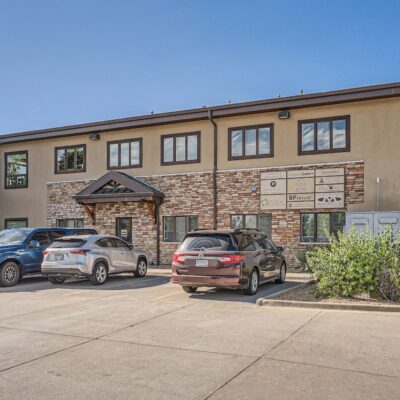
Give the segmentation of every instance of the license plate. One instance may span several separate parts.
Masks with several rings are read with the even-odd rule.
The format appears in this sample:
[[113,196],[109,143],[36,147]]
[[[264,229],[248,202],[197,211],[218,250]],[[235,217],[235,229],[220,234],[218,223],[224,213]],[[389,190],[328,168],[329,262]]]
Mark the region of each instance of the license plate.
[[208,265],[208,260],[197,259],[196,262],[196,267],[207,267]]
[[55,254],[55,260],[58,261],[62,260],[64,259],[64,255],[62,254]]

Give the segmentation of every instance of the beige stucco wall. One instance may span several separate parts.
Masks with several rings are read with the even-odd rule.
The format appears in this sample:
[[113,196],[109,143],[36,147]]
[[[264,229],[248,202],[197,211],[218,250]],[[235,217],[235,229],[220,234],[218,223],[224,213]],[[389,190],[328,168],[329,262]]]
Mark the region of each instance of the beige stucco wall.
[[[338,105],[291,110],[291,119],[282,121],[278,120],[276,112],[228,118],[218,120],[219,138],[219,169],[225,170],[247,168],[259,168],[271,166],[297,165],[358,160],[365,160],[365,204],[351,206],[353,211],[367,211],[375,209],[376,187],[376,177],[381,177],[381,210],[400,210],[398,195],[400,191],[400,182],[398,149],[400,148],[400,99],[384,100],[342,104]],[[0,158],[4,169],[4,151],[29,150],[29,188],[4,190],[4,170],[0,177],[0,227],[5,218],[28,217],[30,226],[46,225],[46,198],[47,182],[80,180],[98,178],[107,171],[107,141],[139,137],[143,137],[143,168],[124,170],[136,176],[148,176],[159,174],[210,171],[213,164],[212,155],[213,133],[211,123],[207,121],[177,124],[102,133],[99,141],[90,141],[87,135],[64,138],[33,141],[0,146]],[[351,152],[316,155],[298,156],[298,139],[297,124],[298,120],[350,114],[351,120]],[[248,160],[228,161],[228,128],[238,126],[253,125],[259,123],[274,123],[274,157]],[[201,163],[170,166],[161,166],[160,153],[160,138],[161,134],[190,132],[201,131]],[[59,146],[83,143],[87,144],[87,169],[85,173],[63,174],[54,175],[54,147]]]
[[[278,166],[365,160],[365,204],[350,207],[350,211],[370,211],[375,209],[376,203],[376,178],[381,177],[381,210],[400,211],[400,176],[399,172],[400,162],[399,152],[400,146],[400,98],[386,100],[359,102],[320,107],[290,110],[291,116],[289,120],[279,120],[276,113],[228,118],[218,121],[219,133],[219,169],[252,168],[271,166]],[[297,124],[299,120],[342,115],[350,115],[351,139],[351,151],[347,152],[313,155],[298,155],[298,129]],[[230,127],[250,125],[260,123],[274,123],[274,158],[228,161],[228,138],[227,129]]]

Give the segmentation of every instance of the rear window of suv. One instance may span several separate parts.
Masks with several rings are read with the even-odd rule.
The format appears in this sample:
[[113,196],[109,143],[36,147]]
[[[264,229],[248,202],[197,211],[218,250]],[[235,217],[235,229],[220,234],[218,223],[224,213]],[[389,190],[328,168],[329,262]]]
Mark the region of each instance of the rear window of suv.
[[83,246],[86,242],[85,240],[79,239],[58,239],[49,246],[51,248],[78,248]]
[[188,235],[181,244],[178,249],[178,251],[196,251],[200,250],[225,251],[238,251],[233,241],[231,236],[227,234],[223,234],[201,235],[197,234],[195,235]]

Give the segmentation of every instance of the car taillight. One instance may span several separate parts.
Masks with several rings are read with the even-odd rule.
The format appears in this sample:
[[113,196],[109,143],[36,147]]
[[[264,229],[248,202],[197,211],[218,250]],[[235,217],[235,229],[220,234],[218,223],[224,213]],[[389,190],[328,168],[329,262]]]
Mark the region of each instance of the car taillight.
[[220,255],[218,258],[219,262],[223,265],[239,264],[244,260],[244,256],[242,255],[237,255],[228,254],[224,255]]
[[90,250],[73,250],[69,252],[71,253],[69,254],[82,255],[86,255],[86,253]]
[[47,255],[48,253],[48,251],[47,250],[43,250],[42,253],[43,255]]
[[173,253],[172,258],[172,262],[180,263],[184,262],[186,258],[184,254],[180,253]]

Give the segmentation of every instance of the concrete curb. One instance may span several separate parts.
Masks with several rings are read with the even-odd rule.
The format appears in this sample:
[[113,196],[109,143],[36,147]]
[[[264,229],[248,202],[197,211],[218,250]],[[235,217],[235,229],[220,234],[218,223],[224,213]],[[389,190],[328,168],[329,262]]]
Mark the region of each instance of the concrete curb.
[[282,294],[300,287],[309,285],[315,282],[311,280],[306,282],[262,298],[259,298],[256,303],[259,306],[282,307],[314,308],[315,309],[340,310],[359,311],[367,311],[390,312],[400,312],[400,305],[385,305],[363,304],[348,304],[331,302],[333,303],[325,303],[304,301],[288,300],[278,300],[273,298]]
[[390,312],[400,312],[400,306],[384,305],[351,304],[331,303],[308,302],[302,301],[276,300],[271,299],[260,299],[256,302],[260,306],[268,306],[287,307],[310,308],[320,309],[337,310],[367,311]]

